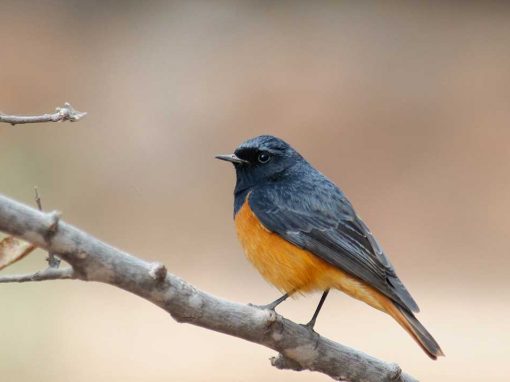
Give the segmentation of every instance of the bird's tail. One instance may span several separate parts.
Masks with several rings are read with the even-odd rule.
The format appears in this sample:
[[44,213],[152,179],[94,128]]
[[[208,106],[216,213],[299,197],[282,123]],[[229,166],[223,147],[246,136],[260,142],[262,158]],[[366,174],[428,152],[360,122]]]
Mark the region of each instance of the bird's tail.
[[388,299],[387,304],[384,304],[387,312],[407,331],[431,359],[435,360],[439,356],[445,356],[439,345],[432,336],[410,311],[405,308],[399,306]]

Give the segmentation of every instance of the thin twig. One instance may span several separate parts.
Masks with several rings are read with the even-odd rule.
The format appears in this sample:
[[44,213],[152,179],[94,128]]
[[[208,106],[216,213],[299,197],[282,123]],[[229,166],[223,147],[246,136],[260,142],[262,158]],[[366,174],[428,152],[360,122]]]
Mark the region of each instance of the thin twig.
[[35,197],[36,204],[37,206],[39,211],[42,211],[42,204],[40,196],[38,191],[38,187],[36,186],[34,187]]
[[[48,262],[50,268],[59,268],[61,261],[54,253],[50,252],[48,252],[47,262]],[[38,191],[38,187],[36,186],[34,187],[35,195],[35,200],[38,208],[41,212],[43,211],[42,206],[42,202]]]
[[73,269],[70,267],[61,269],[49,268],[35,273],[18,275],[4,275],[0,276],[0,283],[28,282],[39,281],[51,280],[68,279],[76,279]]
[[74,109],[70,103],[66,102],[63,107],[57,107],[54,113],[32,116],[7,115],[0,112],[0,122],[9,123],[12,125],[30,123],[53,122],[68,121],[73,122],[77,121],[84,117],[88,113],[78,111]]
[[[276,367],[296,370],[306,369],[323,373],[337,380],[356,382],[416,382],[414,378],[402,372],[398,365],[384,362],[359,351],[328,339],[271,311],[227,301],[203,292],[176,276],[166,272],[163,266],[146,262],[110,246],[60,220],[56,233],[50,232],[55,220],[55,215],[41,212],[0,195],[0,231],[19,237],[49,251],[56,253],[73,267],[74,271],[68,278],[107,283],[133,293],[151,302],[170,313],[175,320],[199,326],[241,338],[270,348],[281,354],[280,358],[272,360]],[[73,271],[49,269],[41,273],[34,279],[58,275],[58,279],[64,278],[63,273]],[[32,281],[33,276],[10,276],[10,280]],[[51,234],[51,240],[45,239]]]

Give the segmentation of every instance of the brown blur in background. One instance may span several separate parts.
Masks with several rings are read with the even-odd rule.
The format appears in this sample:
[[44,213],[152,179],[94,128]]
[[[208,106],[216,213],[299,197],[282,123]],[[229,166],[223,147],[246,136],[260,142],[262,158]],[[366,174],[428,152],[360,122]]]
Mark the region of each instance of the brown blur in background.
[[[45,113],[67,101],[90,115],[78,123],[0,126],[0,192],[34,206],[33,185],[39,186],[45,210],[60,209],[68,221],[107,242],[145,259],[164,262],[169,270],[210,293],[238,302],[268,303],[280,295],[246,262],[236,238],[232,218],[234,172],[230,165],[213,159],[215,154],[231,152],[242,140],[267,132],[287,140],[324,173],[341,186],[382,244],[423,311],[418,317],[434,335],[448,356],[433,363],[391,318],[338,292],[331,294],[315,327],[321,334],[386,360],[398,362],[403,369],[425,381],[507,381],[510,328],[509,244],[510,220],[510,6],[504,2],[419,2],[245,1],[138,2],[134,1],[0,1],[0,110],[12,114]],[[65,281],[0,286],[0,381],[146,381],[328,381],[318,373],[279,371],[269,365],[272,350],[203,329],[175,323],[168,314],[139,298],[105,285]],[[313,295],[284,303],[278,311],[296,322],[308,321],[320,297]],[[39,252],[1,273],[33,271],[44,268],[45,253]]]

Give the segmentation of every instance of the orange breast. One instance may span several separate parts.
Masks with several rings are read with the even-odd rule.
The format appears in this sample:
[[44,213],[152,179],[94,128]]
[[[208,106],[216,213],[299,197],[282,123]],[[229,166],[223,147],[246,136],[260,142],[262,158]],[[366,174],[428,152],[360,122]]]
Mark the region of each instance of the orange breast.
[[367,303],[378,309],[383,310],[380,301],[381,294],[357,278],[324,261],[310,252],[302,249],[288,242],[275,233],[271,232],[263,226],[250,208],[248,201],[246,201],[236,215],[235,221],[238,237],[248,258],[254,265],[266,280],[281,290],[290,294],[295,292],[302,293],[333,288],[339,289],[350,295]]

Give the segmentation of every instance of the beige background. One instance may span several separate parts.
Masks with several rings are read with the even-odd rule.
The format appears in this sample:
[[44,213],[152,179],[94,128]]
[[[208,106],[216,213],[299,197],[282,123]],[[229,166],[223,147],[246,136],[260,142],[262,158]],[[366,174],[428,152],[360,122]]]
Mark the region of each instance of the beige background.
[[[0,192],[33,205],[33,185],[39,185],[45,208],[63,210],[65,219],[104,240],[145,259],[163,261],[173,273],[218,296],[241,302],[265,303],[279,296],[245,260],[235,237],[232,216],[233,169],[211,158],[217,153],[231,152],[239,142],[256,135],[268,132],[288,140],[317,167],[342,187],[387,251],[400,275],[423,309],[419,317],[441,343],[447,357],[432,363],[392,319],[335,291],[328,300],[316,326],[321,334],[402,366],[425,381],[506,381],[510,372],[507,359],[510,349],[509,288],[510,172],[510,9],[505,2],[434,2],[426,6],[415,2],[265,2],[5,1],[0,1],[0,110],[11,113],[43,113],[66,101],[90,114],[78,124],[0,126]],[[142,300],[108,286],[66,281],[0,286],[0,377],[2,381],[263,381],[328,381],[320,374],[277,371],[268,364],[273,351],[227,336],[176,323],[167,314]],[[297,322],[307,322],[320,296],[314,295],[285,303],[278,311]],[[44,266],[44,253],[38,253],[2,273],[38,270]]]

